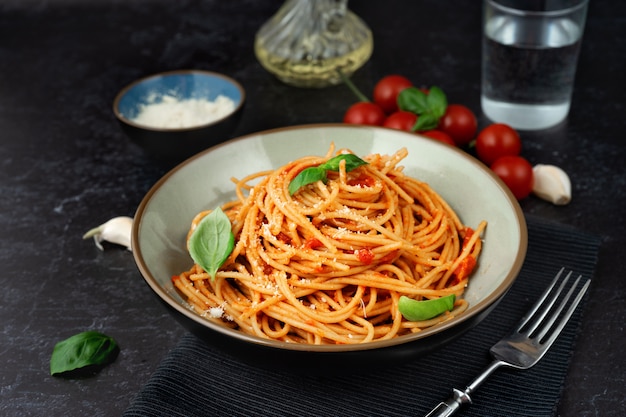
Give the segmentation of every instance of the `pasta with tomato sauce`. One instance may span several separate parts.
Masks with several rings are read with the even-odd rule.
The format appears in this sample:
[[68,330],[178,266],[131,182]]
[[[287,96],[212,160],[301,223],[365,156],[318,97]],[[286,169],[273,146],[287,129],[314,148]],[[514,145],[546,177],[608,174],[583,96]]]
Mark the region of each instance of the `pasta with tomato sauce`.
[[[172,278],[174,285],[198,314],[249,334],[292,343],[325,344],[367,343],[417,332],[460,314],[467,309],[469,303],[461,297],[478,260],[482,245],[481,235],[486,227],[485,220],[474,229],[464,225],[451,207],[427,184],[404,174],[400,162],[409,154],[405,148],[392,155],[371,154],[363,158],[366,163],[350,171],[343,160],[335,170],[328,170],[325,178],[302,186],[295,192],[290,192],[289,185],[306,168],[319,167],[335,155],[351,154],[349,150],[336,151],[332,145],[326,156],[308,156],[293,161],[275,170],[256,173],[234,181],[237,199],[220,207],[230,221],[235,238],[233,250],[213,278],[196,263],[191,269]],[[427,321],[407,321],[398,310],[398,300],[403,295],[416,300],[439,298],[451,294],[457,296],[452,310]],[[212,211],[208,210],[198,214],[191,223],[190,236],[202,218]]]

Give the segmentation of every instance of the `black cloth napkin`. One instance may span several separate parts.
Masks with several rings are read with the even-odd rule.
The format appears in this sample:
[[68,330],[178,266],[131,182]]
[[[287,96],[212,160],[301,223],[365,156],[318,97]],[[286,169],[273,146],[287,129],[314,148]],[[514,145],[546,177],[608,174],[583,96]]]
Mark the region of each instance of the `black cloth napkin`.
[[[454,388],[463,389],[491,360],[488,351],[492,344],[508,333],[544,290],[561,267],[569,268],[585,278],[592,278],[601,241],[599,237],[569,227],[528,217],[529,245],[526,259],[518,279],[502,301],[487,318],[470,331],[435,352],[411,362],[368,374],[333,376],[305,375],[259,369],[229,357],[190,334],[184,336],[176,347],[168,354],[125,412],[126,416],[424,416],[439,402],[446,399]],[[458,412],[458,416],[554,416],[576,339],[587,294],[570,322],[545,357],[531,370],[519,371],[502,368],[493,375],[472,395],[473,404]]]

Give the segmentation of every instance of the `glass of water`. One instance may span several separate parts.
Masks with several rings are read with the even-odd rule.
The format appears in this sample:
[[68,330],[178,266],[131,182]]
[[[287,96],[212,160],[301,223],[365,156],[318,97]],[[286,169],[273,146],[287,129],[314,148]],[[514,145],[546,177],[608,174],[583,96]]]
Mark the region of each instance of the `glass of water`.
[[485,0],[484,6],[482,66],[482,84],[481,103],[484,114],[494,122],[505,123],[519,130],[535,130],[548,128],[558,124],[566,118],[569,111],[577,63],[586,16],[588,0]]

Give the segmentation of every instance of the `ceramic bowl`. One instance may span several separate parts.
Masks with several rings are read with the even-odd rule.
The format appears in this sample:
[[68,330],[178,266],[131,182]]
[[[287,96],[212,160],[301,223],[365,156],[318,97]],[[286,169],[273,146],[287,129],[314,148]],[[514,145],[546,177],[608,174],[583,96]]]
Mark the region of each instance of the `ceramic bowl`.
[[[484,319],[512,285],[524,261],[527,244],[527,230],[523,214],[517,201],[499,178],[475,158],[449,145],[410,133],[378,127],[332,124],[290,127],[253,134],[226,142],[192,157],[169,172],[153,186],[142,201],[136,213],[132,234],[133,252],[137,266],[147,284],[174,316],[191,331],[211,344],[233,355],[258,365],[307,371],[320,370],[358,369],[360,365],[369,364],[385,365],[422,356],[452,340]],[[207,320],[191,310],[172,285],[170,277],[190,268],[193,263],[186,249],[186,237],[192,218],[199,212],[236,198],[231,177],[241,178],[247,174],[278,167],[292,160],[309,155],[325,155],[332,141],[339,148],[348,148],[358,155],[374,153],[391,154],[405,146],[410,154],[402,161],[406,174],[425,181],[447,200],[465,224],[474,226],[484,219],[488,222],[478,266],[464,295],[471,305],[462,315],[420,332],[387,340],[355,345],[315,345],[282,343],[251,336]]]
[[[213,72],[197,70],[181,70],[161,73],[140,79],[123,88],[116,96],[113,105],[113,111],[123,130],[131,140],[138,144],[154,159],[172,166],[201,151],[230,138],[239,121],[245,101],[245,91],[237,81],[225,75]],[[145,114],[148,110],[152,111],[152,116]],[[215,107],[227,104],[225,107]]]

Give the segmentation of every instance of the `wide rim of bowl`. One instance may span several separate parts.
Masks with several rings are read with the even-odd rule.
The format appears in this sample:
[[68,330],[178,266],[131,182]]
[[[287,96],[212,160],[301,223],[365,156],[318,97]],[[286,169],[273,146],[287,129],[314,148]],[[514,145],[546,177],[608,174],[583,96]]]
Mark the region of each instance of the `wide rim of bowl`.
[[[140,78],[130,83],[121,89],[115,96],[112,107],[114,114],[118,120],[130,126],[148,131],[161,132],[188,132],[203,129],[221,123],[238,112],[243,108],[246,98],[245,90],[239,82],[230,76],[216,72],[204,70],[192,69],[182,69],[180,70],[174,70],[157,73]],[[188,127],[166,128],[152,127],[142,124],[138,124],[127,118],[119,111],[119,104],[122,99],[131,89],[140,84],[156,78],[172,76],[177,75],[198,75],[222,79],[233,85],[239,91],[241,98],[233,110],[220,118],[207,123]]]
[[347,345],[318,345],[289,343],[265,339],[223,326],[205,319],[177,301],[160,285],[150,271],[142,255],[141,249],[138,245],[141,221],[153,195],[176,173],[195,160],[214,150],[235,142],[243,142],[254,137],[292,130],[334,128],[357,129],[378,129],[400,131],[382,127],[351,125],[339,123],[320,123],[276,128],[248,134],[220,143],[193,156],[171,169],[151,187],[140,203],[135,214],[131,236],[134,259],[143,278],[155,293],[174,310],[201,325],[219,333],[248,343],[281,350],[335,353],[362,351],[392,347],[425,339],[429,336],[444,332],[479,315],[506,294],[516,279],[525,259],[528,242],[528,233],[525,217],[517,200],[500,178],[481,162],[464,151],[431,138],[419,135],[424,139],[435,142],[459,154],[477,168],[484,171],[492,180],[498,184],[513,209],[520,238],[517,254],[509,271],[498,287],[485,298],[460,315],[419,332],[390,339],[359,344]]

